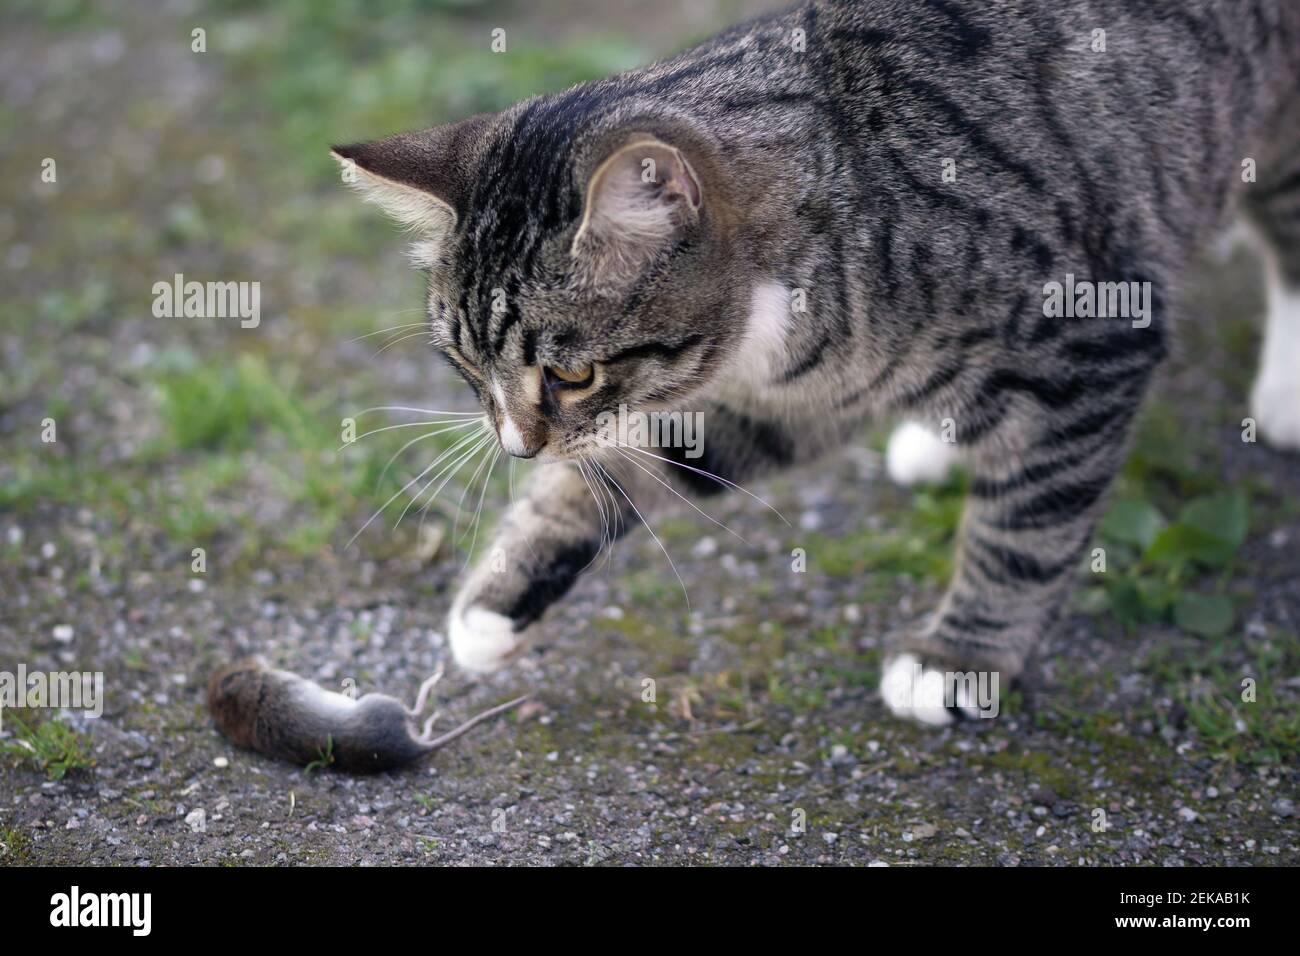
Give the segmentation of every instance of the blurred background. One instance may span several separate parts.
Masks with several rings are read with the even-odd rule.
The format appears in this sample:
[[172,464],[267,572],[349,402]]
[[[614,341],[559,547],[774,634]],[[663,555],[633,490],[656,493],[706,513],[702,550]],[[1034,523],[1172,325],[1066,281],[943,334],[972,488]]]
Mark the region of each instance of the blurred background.
[[[601,860],[639,851],[700,858],[839,860],[859,854],[936,862],[1248,860],[1296,843],[1290,803],[1300,745],[1300,472],[1294,460],[1240,440],[1262,309],[1258,266],[1246,251],[1226,247],[1206,262],[1189,293],[1182,347],[1147,411],[1098,544],[1108,549],[1107,573],[1084,577],[1074,612],[1033,665],[1033,692],[1004,695],[1004,719],[979,734],[939,735],[888,720],[875,694],[882,640],[934,604],[949,574],[964,482],[906,492],[881,481],[882,422],[834,459],[761,485],[792,528],[735,495],[707,507],[751,542],[743,547],[687,511],[666,515],[655,527],[691,589],[689,607],[663,554],[645,534],[628,539],[548,623],[547,653],[480,687],[448,682],[464,713],[527,685],[543,687],[545,716],[482,744],[478,758],[448,753],[418,778],[330,790],[244,753],[213,783],[213,763],[231,752],[211,731],[201,705],[202,679],[216,663],[253,650],[331,687],[351,675],[365,688],[405,694],[444,656],[442,621],[470,542],[456,502],[476,500],[467,468],[421,521],[396,522],[404,497],[348,543],[438,449],[437,438],[391,460],[414,432],[396,427],[342,448],[342,419],[356,417],[358,434],[422,417],[367,408],[471,409],[473,398],[410,328],[422,318],[423,287],[393,226],[343,186],[327,146],[436,124],[652,61],[774,2],[453,0],[231,2],[7,0],[0,24],[0,667],[102,669],[111,692],[105,719],[7,717],[0,778],[14,784],[14,806],[0,805],[0,842],[25,859],[148,862],[520,859],[541,851],[532,836],[461,848],[443,839],[441,798],[466,808],[521,789],[581,839],[565,852]],[[153,286],[180,273],[189,281],[260,282],[261,321],[155,317]],[[255,800],[295,786],[300,816],[258,843]],[[1081,826],[1035,838],[1047,808],[1059,828],[1096,802],[1128,822],[1108,836]],[[237,804],[203,839],[176,844],[177,810]],[[790,800],[846,840],[812,839],[780,850]],[[571,793],[606,778],[581,762],[594,748],[628,773],[575,811]],[[510,469],[499,465],[486,487],[484,531],[509,495]],[[705,793],[732,793],[735,806],[684,821],[687,803]],[[304,826],[370,819],[363,845]],[[912,830],[948,821],[967,836],[929,847]],[[1167,823],[1184,806],[1202,821],[1185,839]],[[639,697],[643,674],[660,679],[660,703],[647,709]],[[808,574],[791,574],[792,549],[806,550]],[[491,30],[506,29],[507,53],[491,53]],[[1241,701],[1242,679],[1258,680],[1257,702]],[[397,822],[412,816],[429,831],[418,839]],[[1205,823],[1216,794],[1229,795],[1215,823]]]
[[[432,0],[376,5],[348,0],[278,3],[6,3],[0,81],[5,89],[2,122],[5,372],[1,401],[5,438],[15,446],[0,465],[0,503],[13,507],[63,504],[115,516],[126,534],[149,539],[132,564],[171,561],[170,549],[207,545],[222,552],[220,563],[281,550],[308,557],[349,537],[406,479],[376,484],[384,463],[402,442],[401,430],[383,433],[340,455],[341,419],[373,406],[467,407],[424,341],[381,331],[419,321],[423,280],[405,263],[397,230],[343,188],[328,146],[448,121],[649,61],[736,18],[750,5],[735,2],[662,4],[650,16],[630,2],[516,3]],[[178,273],[196,281],[260,282],[262,325],[244,330],[235,319],[154,318],[151,286]],[[58,442],[43,448],[38,425],[47,416],[58,421]],[[491,29],[507,28],[507,53],[490,52]],[[40,179],[45,159],[54,159],[55,183]],[[369,415],[357,433],[391,423]],[[194,29],[203,29],[206,52],[194,52]]]

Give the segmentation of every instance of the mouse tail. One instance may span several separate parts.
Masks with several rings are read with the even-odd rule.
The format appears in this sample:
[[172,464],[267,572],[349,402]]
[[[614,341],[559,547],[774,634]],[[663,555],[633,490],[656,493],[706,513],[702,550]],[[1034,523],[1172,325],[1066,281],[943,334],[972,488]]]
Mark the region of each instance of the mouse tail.
[[455,740],[479,724],[516,707],[531,698],[533,694],[527,694],[488,709],[478,714],[456,727],[436,737],[431,737],[433,720],[436,714],[427,721],[418,742],[426,752],[437,749]]
[[[426,679],[419,689],[416,700],[413,707],[407,709],[410,716],[415,719],[424,711],[433,689],[442,678],[444,674],[444,666],[440,661],[435,671],[430,677]],[[426,723],[426,735],[428,725]]]

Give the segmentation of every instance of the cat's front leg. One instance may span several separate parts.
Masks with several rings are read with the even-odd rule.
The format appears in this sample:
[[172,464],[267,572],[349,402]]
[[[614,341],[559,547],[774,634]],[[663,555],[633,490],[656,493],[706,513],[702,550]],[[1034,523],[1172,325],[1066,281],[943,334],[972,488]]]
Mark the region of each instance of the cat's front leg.
[[882,697],[893,712],[932,725],[948,724],[958,716],[998,716],[998,697],[1019,674],[1033,648],[1054,624],[1070,594],[1110,483],[1122,462],[1127,432],[1146,376],[1139,374],[1119,393],[1070,417],[1012,423],[1009,430],[1036,434],[1019,454],[969,454],[970,490],[960,532],[953,580],[938,610],[927,625],[908,637],[886,658],[881,685]]
[[604,480],[589,463],[581,471],[574,462],[538,467],[502,519],[489,546],[458,591],[449,616],[448,635],[454,659],[461,668],[474,672],[488,672],[505,664],[525,650],[536,634],[534,625],[548,607],[565,594],[582,571],[593,563],[603,543],[624,532],[636,516],[629,517],[614,485],[601,486]]

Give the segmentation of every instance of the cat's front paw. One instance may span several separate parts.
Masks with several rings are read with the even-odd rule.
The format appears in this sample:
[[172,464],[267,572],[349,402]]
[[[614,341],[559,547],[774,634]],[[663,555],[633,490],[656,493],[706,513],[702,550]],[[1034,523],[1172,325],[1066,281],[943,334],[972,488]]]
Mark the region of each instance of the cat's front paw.
[[517,632],[510,618],[480,605],[470,604],[462,607],[459,603],[452,608],[449,620],[448,635],[453,657],[459,667],[472,673],[487,673],[498,669],[508,663],[526,648],[527,641],[522,634]]
[[1283,379],[1277,376],[1261,376],[1254,386],[1251,396],[1251,412],[1256,422],[1260,437],[1271,446],[1279,450],[1300,451],[1300,379]]
[[993,717],[997,712],[997,685],[988,681],[987,672],[960,672],[911,652],[902,652],[886,658],[882,672],[880,691],[886,705],[895,716],[910,719],[929,726],[947,726],[962,718]]

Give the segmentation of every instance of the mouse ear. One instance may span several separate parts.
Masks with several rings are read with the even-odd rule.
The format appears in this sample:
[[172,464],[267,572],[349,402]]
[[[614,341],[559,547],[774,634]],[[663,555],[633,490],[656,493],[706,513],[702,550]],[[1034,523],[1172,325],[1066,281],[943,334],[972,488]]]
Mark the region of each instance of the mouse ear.
[[333,147],[331,153],[342,165],[344,181],[358,189],[365,199],[378,205],[399,224],[425,240],[416,245],[417,259],[431,260],[437,244],[429,242],[449,234],[459,217],[463,216],[489,130],[496,114],[479,114],[464,120],[421,131],[403,133],[364,143]]
[[588,181],[583,217],[571,249],[573,256],[592,258],[600,271],[616,273],[635,272],[698,216],[703,200],[700,182],[684,153],[650,134],[634,135],[599,164]]

